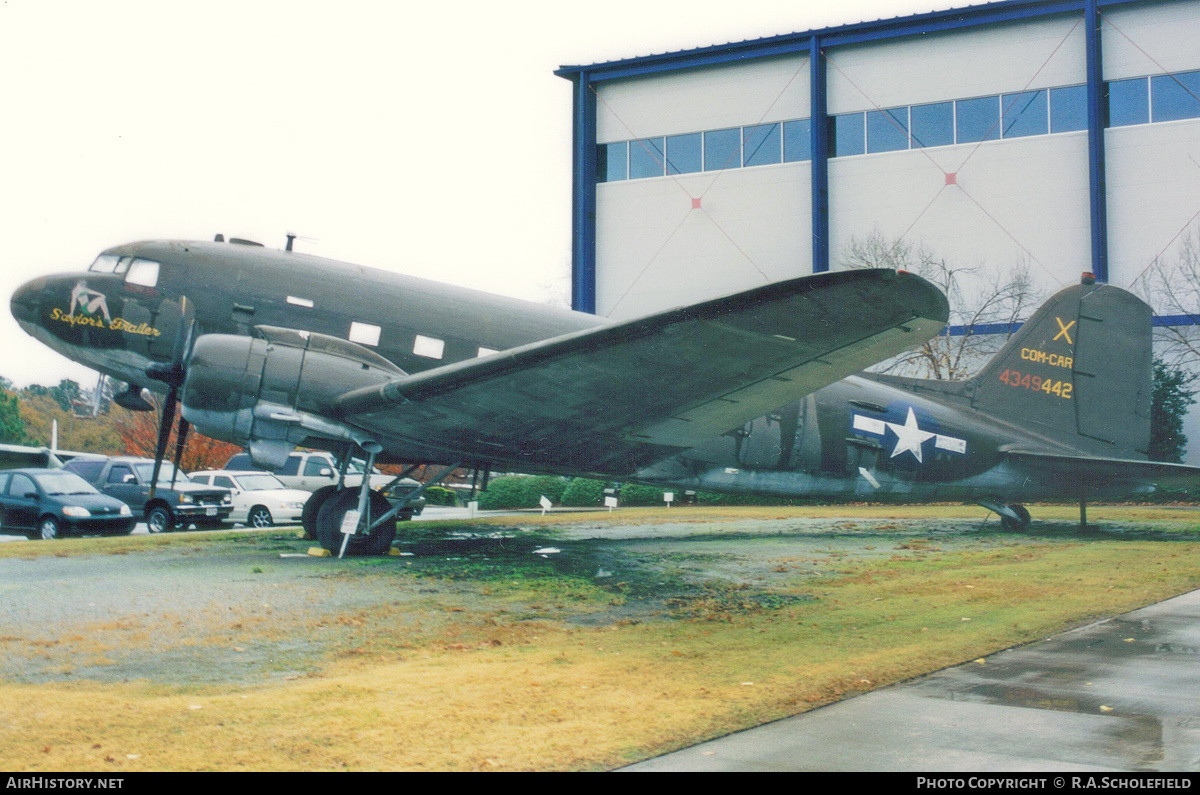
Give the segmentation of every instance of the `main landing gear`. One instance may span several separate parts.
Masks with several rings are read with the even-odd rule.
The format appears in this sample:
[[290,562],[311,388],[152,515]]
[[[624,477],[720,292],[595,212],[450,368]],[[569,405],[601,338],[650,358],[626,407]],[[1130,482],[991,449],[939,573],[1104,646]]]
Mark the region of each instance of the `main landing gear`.
[[[422,495],[427,488],[438,483],[457,467],[458,463],[449,466],[431,480],[397,498],[389,498],[370,488],[370,475],[375,457],[381,449],[380,445],[370,441],[360,444],[367,455],[365,474],[358,488],[343,488],[345,465],[342,469],[343,481],[337,486],[328,486],[315,491],[306,503],[302,513],[302,522],[307,538],[317,540],[323,548],[340,558],[346,555],[383,555],[388,553],[397,533],[397,517],[411,518],[411,509],[406,510],[409,503]],[[414,470],[415,465],[392,481],[393,485]]]

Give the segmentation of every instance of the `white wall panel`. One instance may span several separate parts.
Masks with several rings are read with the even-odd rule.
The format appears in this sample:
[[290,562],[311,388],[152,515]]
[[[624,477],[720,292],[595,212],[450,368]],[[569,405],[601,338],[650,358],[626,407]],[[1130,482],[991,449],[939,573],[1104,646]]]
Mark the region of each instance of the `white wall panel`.
[[1086,83],[1084,54],[1085,40],[1081,15],[970,31],[933,34],[883,43],[832,49],[827,70],[830,114],[989,95],[1024,90]]
[[[811,272],[810,204],[811,182],[808,162],[669,178],[599,184],[597,222],[597,311],[599,315],[625,318],[718,296]],[[701,209],[692,209],[692,196],[701,197]]]
[[1200,42],[1197,37],[1200,26],[1200,3],[1196,0],[1173,0],[1162,3],[1148,3],[1102,10],[1103,65],[1106,79],[1117,79],[1169,72],[1200,69]]
[[808,57],[790,57],[717,67],[710,69],[606,83],[598,90],[597,113],[597,141],[601,143],[738,126],[808,117],[810,113]]
[[1106,133],[1110,282],[1125,288],[1161,254],[1166,260],[1176,256],[1182,230],[1190,223],[1188,233],[1200,227],[1200,220],[1193,220],[1200,207],[1200,119],[1110,129]]
[[[1077,281],[1081,272],[1090,268],[1088,176],[1086,135],[1077,133],[915,151],[841,158],[830,161],[830,205],[831,265],[838,266],[850,241],[878,232],[888,240],[904,235],[907,242],[921,245],[957,268],[987,267],[1000,270],[1026,261],[1031,276],[1047,293]],[[945,172],[954,172],[956,184],[947,185]]]

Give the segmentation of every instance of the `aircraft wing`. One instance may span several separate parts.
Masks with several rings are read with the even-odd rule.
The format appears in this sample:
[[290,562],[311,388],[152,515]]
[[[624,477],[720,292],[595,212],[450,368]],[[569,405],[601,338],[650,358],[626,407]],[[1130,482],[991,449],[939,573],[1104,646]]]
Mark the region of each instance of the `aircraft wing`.
[[1178,489],[1200,487],[1200,467],[1172,463],[1108,458],[1082,457],[1026,451],[1007,451],[1005,456],[1027,469],[1042,473],[1048,478],[1067,480],[1098,486],[1126,486],[1131,485],[1154,486],[1167,489]]
[[622,474],[712,438],[769,411],[933,337],[949,316],[946,299],[936,287],[915,275],[887,270],[851,270],[799,278],[630,321],[601,326],[412,375],[344,394],[336,403],[340,418],[379,436],[386,448],[401,447],[406,455],[441,460],[507,463],[523,471],[563,471]]

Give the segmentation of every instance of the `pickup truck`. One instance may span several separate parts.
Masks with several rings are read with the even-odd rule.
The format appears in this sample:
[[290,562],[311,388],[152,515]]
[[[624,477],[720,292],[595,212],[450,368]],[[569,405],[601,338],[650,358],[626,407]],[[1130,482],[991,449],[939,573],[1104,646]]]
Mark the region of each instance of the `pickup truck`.
[[75,473],[104,493],[125,502],[136,516],[144,517],[149,533],[159,533],[195,524],[199,528],[220,527],[234,510],[230,490],[190,482],[186,474],[179,473],[173,488],[170,484],[173,468],[170,462],[164,462],[159,475],[159,482],[154,498],[148,498],[154,463],[153,459],[124,457],[108,458],[76,457],[66,464],[64,469]]
[[[272,473],[289,488],[313,492],[327,486],[336,486],[338,482],[339,465],[331,453],[324,451],[294,451],[289,456],[287,462]],[[362,461],[352,459],[345,478],[345,487],[358,488],[362,482],[364,465]],[[247,453],[239,453],[231,457],[223,469],[229,470],[244,471],[256,469]],[[370,487],[375,490],[381,490],[395,479],[374,469],[370,475]],[[415,479],[404,478],[387,493],[398,497],[420,485]],[[411,502],[401,514],[402,519],[421,513],[426,502],[423,496]]]

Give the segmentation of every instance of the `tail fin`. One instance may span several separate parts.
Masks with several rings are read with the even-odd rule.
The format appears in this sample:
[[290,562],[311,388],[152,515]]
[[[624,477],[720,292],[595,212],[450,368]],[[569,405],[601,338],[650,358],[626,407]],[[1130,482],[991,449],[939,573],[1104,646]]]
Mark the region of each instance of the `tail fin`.
[[1023,425],[1027,430],[1109,457],[1145,458],[1149,446],[1152,381],[1152,313],[1150,307],[1134,295],[1117,287],[1086,282],[1059,292],[1042,305],[968,385],[974,408]]

